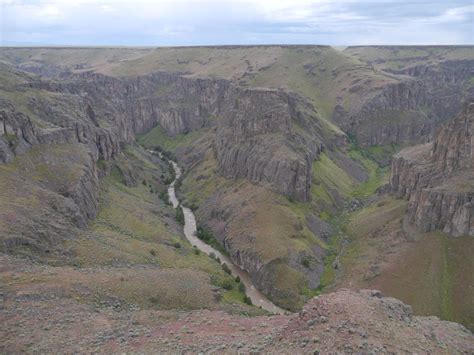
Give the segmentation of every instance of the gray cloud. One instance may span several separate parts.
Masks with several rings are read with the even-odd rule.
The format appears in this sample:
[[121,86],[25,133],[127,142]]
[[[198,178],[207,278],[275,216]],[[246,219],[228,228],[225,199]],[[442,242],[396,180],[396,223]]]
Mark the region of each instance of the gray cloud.
[[189,45],[211,44],[296,43],[341,45],[354,44],[472,44],[474,40],[474,7],[470,0],[433,1],[383,0],[379,1],[323,0],[264,0],[208,1],[133,0],[0,0],[0,45],[36,44],[41,45]]

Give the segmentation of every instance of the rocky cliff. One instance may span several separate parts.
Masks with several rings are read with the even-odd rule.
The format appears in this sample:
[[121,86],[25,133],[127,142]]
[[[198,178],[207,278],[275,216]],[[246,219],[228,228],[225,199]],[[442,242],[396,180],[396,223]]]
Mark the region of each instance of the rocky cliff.
[[[359,144],[363,146],[397,144],[413,144],[429,141],[441,123],[454,116],[460,112],[462,103],[473,89],[469,79],[472,74],[471,69],[474,64],[474,60],[447,60],[439,63],[421,64],[399,70],[384,69],[384,73],[398,81],[379,87],[373,87],[372,94],[365,98],[361,98],[360,104],[347,108],[340,104],[336,106],[333,115],[333,120],[346,132],[355,136]],[[358,83],[349,88],[349,91],[359,90]]]
[[[44,143],[74,142],[87,144],[97,158],[108,160],[120,152],[120,144],[133,142],[136,134],[144,133],[159,124],[171,137],[212,125],[216,126],[215,150],[219,173],[228,178],[244,177],[255,183],[263,183],[280,193],[302,200],[308,200],[311,180],[311,164],[323,145],[316,110],[302,98],[282,91],[263,89],[245,89],[234,86],[225,80],[189,79],[176,74],[158,73],[133,78],[119,79],[93,73],[76,75],[65,74],[55,80],[33,80],[17,89],[27,86],[47,94],[30,102],[31,109],[42,120],[51,124],[54,128],[42,129],[35,126],[27,115],[17,112],[11,102],[4,105],[1,118],[3,128],[0,140],[0,157],[3,162],[10,161],[14,154],[23,152],[33,145]],[[6,138],[19,141],[13,146]]]
[[441,230],[453,236],[468,235],[474,236],[474,102],[470,100],[465,104],[461,113],[453,120],[442,127],[433,142],[423,145],[405,149],[393,157],[390,184],[393,193],[400,197],[408,198],[409,203],[405,219],[406,226],[413,226],[422,231]]
[[[3,89],[23,99],[21,103],[5,95],[0,105],[0,162],[12,164],[16,162],[15,156],[23,156],[36,147],[55,145],[78,146],[78,151],[89,151],[88,159],[80,160],[80,176],[72,180],[67,189],[58,190],[55,186],[32,186],[32,190],[44,187],[55,196],[49,207],[55,210],[56,219],[64,219],[64,223],[83,228],[98,213],[99,195],[97,162],[110,160],[118,156],[124,145],[133,142],[137,134],[144,133],[159,124],[170,137],[207,127],[214,127],[213,143],[218,173],[228,178],[242,177],[280,193],[302,201],[310,199],[312,162],[324,146],[316,111],[307,101],[297,95],[277,90],[240,88],[225,80],[195,79],[186,78],[178,74],[158,73],[130,78],[116,78],[94,73],[71,74],[61,73],[52,78],[29,76],[9,68],[13,79]],[[38,249],[47,249],[60,240],[62,227],[57,230],[48,227],[45,235],[35,233],[32,221],[26,229],[19,228],[9,240],[8,245],[27,244]],[[53,176],[59,167],[68,165],[64,163],[44,167]]]

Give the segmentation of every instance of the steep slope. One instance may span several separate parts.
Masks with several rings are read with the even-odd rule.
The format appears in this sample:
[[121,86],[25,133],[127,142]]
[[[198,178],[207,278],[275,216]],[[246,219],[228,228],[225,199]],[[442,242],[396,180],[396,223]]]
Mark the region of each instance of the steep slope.
[[348,47],[344,52],[362,60],[372,66],[380,73],[396,78],[399,82],[386,85],[376,96],[364,102],[360,108],[346,112],[340,108],[336,109],[334,119],[339,122],[345,131],[353,133],[364,146],[374,145],[399,144],[405,142],[413,144],[428,141],[436,131],[439,124],[458,114],[462,103],[473,89],[473,74],[471,69],[474,64],[474,49],[469,46],[454,46],[438,47],[434,46],[392,47]]
[[451,122],[442,127],[433,142],[425,145],[412,147],[401,151],[393,158],[390,185],[392,190],[397,196],[409,199],[409,203],[405,220],[407,226],[413,226],[422,231],[442,230],[452,236],[469,235],[474,236],[474,206],[472,202],[474,195],[474,151],[473,147],[474,117],[474,102],[471,100],[466,103],[462,112]]
[[474,282],[474,261],[471,256],[474,251],[474,243],[471,237],[466,235],[454,238],[439,231],[422,233],[415,230],[402,227],[408,201],[384,194],[372,199],[371,203],[358,210],[348,214],[342,224],[342,229],[345,239],[344,245],[326,270],[324,281],[331,277],[333,282],[325,289],[326,293],[343,288],[355,290],[367,288],[375,288],[412,306],[415,315],[436,315],[442,319],[458,322],[470,329],[474,330],[474,290],[471,286]]
[[472,75],[470,71],[474,58],[474,52],[471,46],[350,47],[342,52],[327,46],[224,46],[215,47],[128,49],[95,49],[91,48],[63,49],[4,49],[1,58],[21,68],[51,75],[65,70],[77,73],[88,71],[94,71],[120,77],[146,75],[157,70],[183,74],[187,77],[226,79],[241,86],[252,87],[265,87],[293,91],[305,97],[317,108],[328,132],[340,132],[340,128],[356,137],[363,146],[411,143],[427,140],[439,123],[459,112],[461,101],[472,87]]

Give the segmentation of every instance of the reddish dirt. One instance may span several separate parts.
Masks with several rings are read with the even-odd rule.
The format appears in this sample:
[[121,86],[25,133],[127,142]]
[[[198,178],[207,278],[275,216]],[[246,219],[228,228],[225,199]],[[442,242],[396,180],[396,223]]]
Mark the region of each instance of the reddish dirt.
[[[312,299],[301,312],[282,316],[261,316],[251,317],[212,310],[180,311],[161,311],[117,303],[117,299],[106,297],[91,302],[90,298],[81,298],[60,283],[42,283],[41,279],[30,276],[33,269],[40,268],[44,272],[54,273],[58,268],[12,262],[11,257],[0,257],[1,290],[0,319],[0,353],[37,352],[43,353],[98,352],[149,352],[192,353],[199,352],[220,353],[281,352],[312,353],[470,353],[474,353],[474,339],[471,332],[457,323],[441,321],[435,317],[414,317],[410,307],[393,298],[383,298],[378,291],[359,291],[341,290]],[[78,291],[81,287],[79,280],[72,286]]]

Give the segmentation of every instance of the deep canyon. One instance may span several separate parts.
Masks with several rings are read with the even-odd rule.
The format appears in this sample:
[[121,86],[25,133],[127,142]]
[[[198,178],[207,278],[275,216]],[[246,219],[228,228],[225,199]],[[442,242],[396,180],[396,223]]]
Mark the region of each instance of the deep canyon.
[[[164,48],[1,48],[0,57],[0,271],[2,278],[0,311],[3,325],[0,333],[8,338],[1,351],[45,351],[53,348],[68,351],[198,351],[207,341],[215,349],[234,351],[348,351],[400,351],[473,352],[474,306],[474,51],[472,46],[360,46],[341,50],[326,46],[276,46],[168,47]],[[60,338],[44,336],[51,329],[61,329],[72,337],[83,331],[90,340],[66,346]],[[194,248],[181,223],[193,221],[193,238],[219,252],[211,259],[204,248]],[[270,306],[261,308],[247,299],[244,285],[253,285]],[[32,342],[18,335],[17,319],[37,327]],[[71,319],[64,325],[65,310],[47,320],[55,302],[70,310]],[[171,182],[185,214],[180,216],[170,192]],[[202,320],[223,326],[206,332],[198,326]],[[239,335],[230,341],[231,328],[253,330]],[[222,264],[244,271],[242,278]],[[183,170],[179,175],[170,161],[176,161]],[[94,313],[90,325],[81,316]],[[326,329],[327,337],[311,338]],[[269,315],[272,307],[279,312],[287,315]],[[366,312],[358,321],[356,312]],[[292,341],[291,332],[301,335]]]

